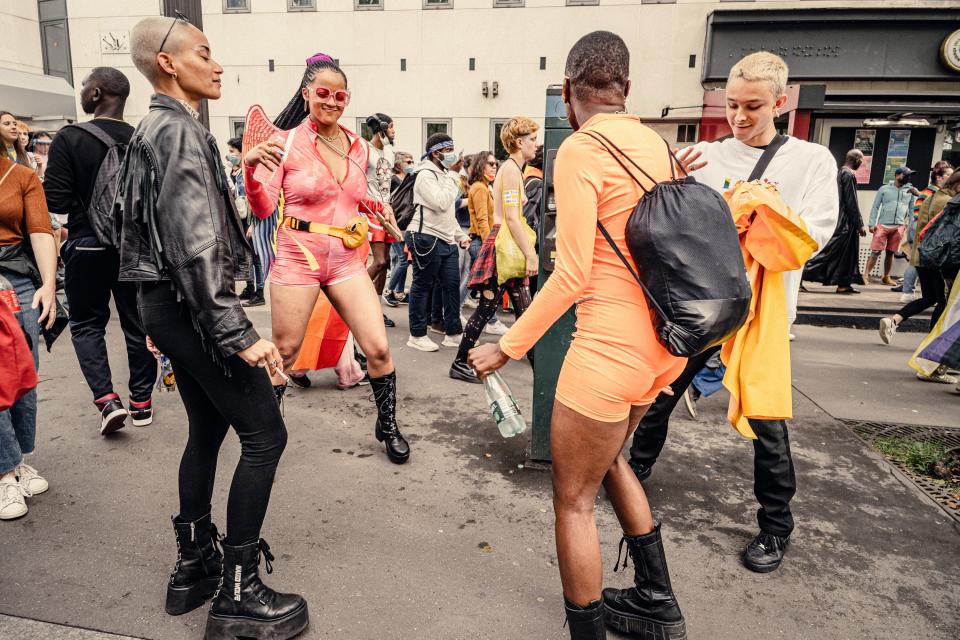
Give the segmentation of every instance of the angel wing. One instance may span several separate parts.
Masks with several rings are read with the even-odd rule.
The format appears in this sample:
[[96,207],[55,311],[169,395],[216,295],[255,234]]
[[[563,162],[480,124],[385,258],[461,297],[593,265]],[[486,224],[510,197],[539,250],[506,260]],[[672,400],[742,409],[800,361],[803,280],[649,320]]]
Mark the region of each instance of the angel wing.
[[242,145],[242,154],[245,156],[251,148],[263,142],[273,138],[282,140],[286,138],[287,133],[274,125],[269,119],[261,106],[257,104],[250,107],[246,116]]

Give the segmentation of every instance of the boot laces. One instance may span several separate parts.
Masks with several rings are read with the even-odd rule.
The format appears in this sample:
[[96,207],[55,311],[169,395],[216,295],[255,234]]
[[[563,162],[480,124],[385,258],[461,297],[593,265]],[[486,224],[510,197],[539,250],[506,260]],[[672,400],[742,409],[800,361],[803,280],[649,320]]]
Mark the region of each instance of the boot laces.
[[778,551],[785,547],[785,541],[784,539],[772,534],[761,532],[754,541],[754,543],[761,547],[765,552]]
[[267,542],[262,538],[260,538],[258,544],[258,549],[264,559],[267,573],[271,574],[273,570],[273,566],[272,563],[275,559],[274,555],[270,552],[270,548]]
[[[620,541],[617,560],[613,569],[614,572],[616,572],[620,569],[626,569],[628,565],[628,561],[630,556],[629,547],[625,556],[623,553],[623,548],[627,541],[626,537],[624,535]],[[620,563],[621,557],[623,557],[623,562],[622,566],[617,566],[621,564]]]

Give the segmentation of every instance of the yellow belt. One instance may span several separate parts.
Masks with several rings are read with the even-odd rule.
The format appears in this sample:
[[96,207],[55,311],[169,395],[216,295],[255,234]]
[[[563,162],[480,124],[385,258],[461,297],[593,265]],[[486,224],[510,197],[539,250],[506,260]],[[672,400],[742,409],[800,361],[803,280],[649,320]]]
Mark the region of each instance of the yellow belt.
[[347,225],[341,227],[315,222],[311,222],[287,216],[282,221],[283,225],[295,230],[322,234],[340,238],[343,242],[345,247],[352,249],[359,247],[367,240],[368,227],[369,223],[366,216],[358,216],[348,221]]

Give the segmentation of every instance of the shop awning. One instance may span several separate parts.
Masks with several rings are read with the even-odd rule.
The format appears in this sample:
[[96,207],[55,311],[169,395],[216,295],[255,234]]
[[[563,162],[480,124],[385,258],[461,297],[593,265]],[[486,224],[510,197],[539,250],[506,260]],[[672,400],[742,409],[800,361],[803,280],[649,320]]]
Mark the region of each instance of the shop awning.
[[874,91],[828,90],[821,111],[833,113],[874,113],[880,115],[887,115],[913,113],[920,115],[960,116],[960,91],[938,91],[899,93],[894,91]]
[[7,69],[0,69],[0,110],[5,110],[25,119],[60,117],[76,119],[76,110],[75,91],[64,78]]

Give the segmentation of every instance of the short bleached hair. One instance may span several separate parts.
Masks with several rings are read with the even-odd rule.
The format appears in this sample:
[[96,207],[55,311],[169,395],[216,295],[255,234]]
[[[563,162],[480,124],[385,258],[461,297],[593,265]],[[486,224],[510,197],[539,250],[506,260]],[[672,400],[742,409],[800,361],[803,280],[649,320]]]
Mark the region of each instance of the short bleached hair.
[[132,61],[138,70],[152,83],[156,82],[160,73],[160,69],[157,59],[161,43],[169,31],[176,18],[155,16],[142,19],[134,26],[130,33],[130,49]]
[[514,117],[502,126],[500,134],[500,140],[506,150],[510,153],[516,152],[519,147],[518,140],[522,137],[537,132],[540,126],[531,119],[524,117]]
[[737,78],[741,78],[747,81],[768,81],[775,98],[778,98],[785,93],[788,77],[788,65],[781,57],[767,51],[760,51],[748,55],[736,63],[729,72],[728,82]]

